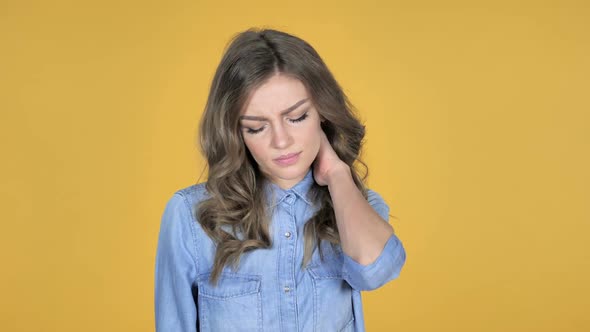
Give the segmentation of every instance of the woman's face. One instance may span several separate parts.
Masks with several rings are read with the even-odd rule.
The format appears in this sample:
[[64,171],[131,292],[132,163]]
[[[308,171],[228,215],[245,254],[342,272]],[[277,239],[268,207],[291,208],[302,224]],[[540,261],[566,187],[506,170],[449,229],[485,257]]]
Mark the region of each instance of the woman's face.
[[317,155],[320,147],[321,130],[319,113],[312,104],[305,87],[299,80],[282,74],[276,74],[258,88],[254,90],[240,116],[240,122],[242,134],[245,144],[261,170],[270,180],[284,189],[290,188],[303,179]]

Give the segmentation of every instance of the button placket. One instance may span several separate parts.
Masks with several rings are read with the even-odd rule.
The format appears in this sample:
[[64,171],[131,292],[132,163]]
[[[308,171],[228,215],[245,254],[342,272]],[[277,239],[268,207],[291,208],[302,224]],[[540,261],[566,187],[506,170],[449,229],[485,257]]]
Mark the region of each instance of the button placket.
[[[295,218],[293,210],[294,210],[293,205],[294,202],[296,198],[294,193],[290,192],[286,194],[284,200],[290,207],[289,209],[293,218]],[[291,230],[287,229],[284,234],[284,237],[288,239],[291,239],[293,234],[292,234]]]
[[295,202],[297,197],[291,192],[286,192],[282,199],[282,209],[284,218],[280,223],[281,233],[277,234],[285,237],[280,242],[281,261],[279,263],[279,277],[281,281],[278,290],[281,294],[280,298],[279,309],[282,319],[281,325],[283,330],[296,330],[298,325],[297,313],[297,305],[295,269],[297,265],[296,260],[297,243],[295,241],[297,237]]
[[292,193],[288,193],[285,197],[285,201],[290,205],[292,205],[295,200],[295,195]]

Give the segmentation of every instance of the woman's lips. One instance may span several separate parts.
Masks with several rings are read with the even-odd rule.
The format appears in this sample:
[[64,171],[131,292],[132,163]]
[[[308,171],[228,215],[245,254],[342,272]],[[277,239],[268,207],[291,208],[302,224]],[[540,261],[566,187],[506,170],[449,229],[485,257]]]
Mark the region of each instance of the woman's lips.
[[276,163],[281,166],[288,166],[293,164],[297,162],[298,159],[301,152],[297,152],[299,153],[292,153],[272,160]]

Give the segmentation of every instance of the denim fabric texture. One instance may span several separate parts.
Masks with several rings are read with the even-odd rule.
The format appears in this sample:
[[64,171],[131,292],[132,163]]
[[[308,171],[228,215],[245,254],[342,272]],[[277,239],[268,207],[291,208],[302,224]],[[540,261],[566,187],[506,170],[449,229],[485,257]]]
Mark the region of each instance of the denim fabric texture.
[[[272,214],[270,229],[273,243],[271,248],[254,250],[242,255],[238,269],[234,271],[231,267],[224,267],[217,286],[210,285],[209,278],[215,255],[215,246],[195,218],[196,204],[207,196],[203,182],[175,192],[166,205],[161,221],[155,264],[155,308],[156,332],[215,331],[308,331],[326,332],[335,331],[365,331],[360,291],[376,289],[398,276],[407,256],[402,244],[395,234],[389,238],[380,255],[373,263],[365,266],[356,262],[338,247],[334,249],[327,243],[322,243],[324,260],[322,262],[316,249],[309,265],[301,269],[303,254],[303,231],[306,221],[313,215],[314,205],[307,199],[307,193],[314,181],[311,169],[300,182],[286,191],[272,183],[266,187]],[[383,219],[388,220],[389,208],[380,195],[369,189],[368,202]]]

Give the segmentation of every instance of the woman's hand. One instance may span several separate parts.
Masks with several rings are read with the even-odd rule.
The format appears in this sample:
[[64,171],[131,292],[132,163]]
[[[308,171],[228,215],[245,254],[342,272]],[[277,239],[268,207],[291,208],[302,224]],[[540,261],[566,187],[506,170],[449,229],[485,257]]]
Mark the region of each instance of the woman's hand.
[[350,176],[350,167],[340,159],[332,147],[323,130],[321,130],[321,139],[320,148],[313,165],[313,173],[315,181],[321,186],[330,185],[334,179],[343,174],[347,174]]

